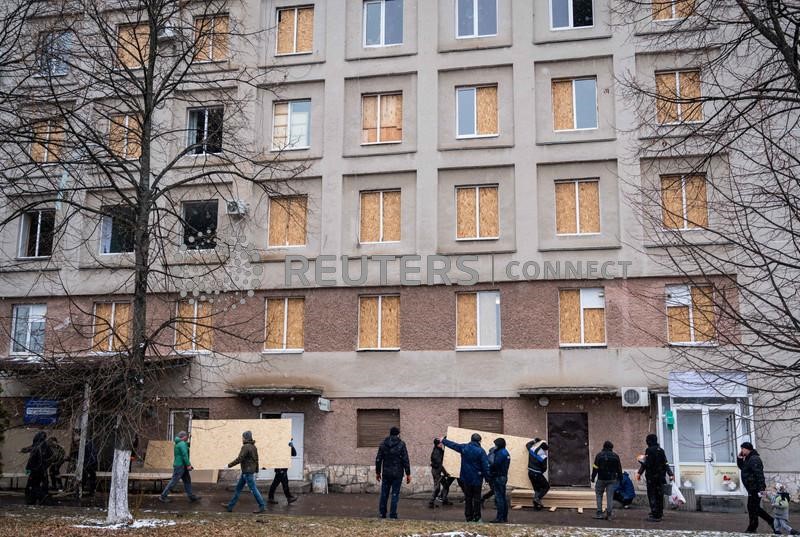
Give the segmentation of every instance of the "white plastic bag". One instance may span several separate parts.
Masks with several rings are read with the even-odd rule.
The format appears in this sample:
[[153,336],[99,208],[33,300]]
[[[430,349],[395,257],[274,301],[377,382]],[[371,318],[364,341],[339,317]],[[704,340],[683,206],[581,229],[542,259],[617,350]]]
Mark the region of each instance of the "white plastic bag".
[[676,509],[685,504],[685,499],[681,492],[677,483],[673,482],[672,483],[671,493],[669,498],[669,502],[672,508]]

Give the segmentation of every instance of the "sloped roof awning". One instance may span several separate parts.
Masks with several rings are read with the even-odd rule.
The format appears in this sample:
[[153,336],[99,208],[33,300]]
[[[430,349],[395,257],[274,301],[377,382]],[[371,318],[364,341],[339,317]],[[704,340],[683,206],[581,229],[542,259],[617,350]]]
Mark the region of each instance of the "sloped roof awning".
[[519,397],[559,396],[589,396],[612,395],[619,395],[620,389],[615,387],[602,386],[600,387],[523,387],[518,390]]
[[321,387],[301,386],[248,386],[246,387],[237,387],[225,390],[225,392],[230,394],[249,397],[262,396],[310,396],[314,397],[322,395],[323,391]]

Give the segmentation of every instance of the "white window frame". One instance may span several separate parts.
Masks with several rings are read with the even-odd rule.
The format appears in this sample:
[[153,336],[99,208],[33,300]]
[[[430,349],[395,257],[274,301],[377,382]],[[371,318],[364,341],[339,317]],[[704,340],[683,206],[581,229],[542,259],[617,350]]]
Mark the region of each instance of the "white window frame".
[[[43,147],[44,152],[42,161],[37,161],[36,164],[40,166],[54,165],[58,164],[57,160],[51,161],[50,158],[51,153],[50,144],[51,135],[54,129],[59,127],[62,122],[50,118],[46,120],[46,136],[44,140],[37,140],[35,130],[31,145],[38,143]],[[66,138],[66,131],[65,133],[64,132]]]
[[[492,138],[499,137],[500,126],[499,107],[499,84],[479,84],[481,85],[463,86],[456,87],[456,92],[455,105],[456,109],[455,120],[455,127],[456,139]],[[498,103],[497,133],[481,134],[477,134],[478,126],[478,113],[477,90],[485,87],[493,87],[498,89]],[[473,95],[472,97],[473,103],[473,134],[459,134],[459,122],[460,118],[459,109],[459,101],[458,97],[460,91],[471,91]],[[573,91],[573,100],[574,98],[574,89]]]
[[[133,307],[131,302],[120,301],[120,302],[113,301],[111,302],[95,302],[93,305],[93,316],[92,345],[92,354],[97,354],[101,355],[114,354],[120,351],[113,350],[113,343],[116,336],[116,326],[117,322],[116,315],[116,308],[118,304],[127,304],[131,306],[131,317],[133,313]],[[110,329],[106,339],[105,348],[100,350],[94,348],[95,334],[97,333],[98,323],[99,319],[97,315],[96,310],[98,304],[111,304],[112,308],[111,313],[111,319],[105,319],[108,323]]]
[[[490,241],[499,239],[501,235],[482,237],[480,235],[480,197],[479,192],[481,188],[493,187],[497,189],[498,201],[499,206],[499,183],[488,183],[490,184],[470,185],[456,186],[454,192],[455,196],[456,218],[456,226],[455,241]],[[462,189],[470,189],[474,191],[475,199],[476,237],[458,237],[458,191]],[[500,228],[499,213],[498,210],[498,232]]]
[[[400,298],[400,294],[389,294],[373,295],[359,295],[358,320],[358,334],[360,334],[361,320],[361,307],[360,302],[362,298],[378,298],[377,335],[377,347],[360,347],[360,336],[357,351],[399,351],[402,347],[382,347],[382,324],[383,306],[382,302],[384,297],[395,297]],[[400,313],[398,304],[398,306],[398,316]],[[398,318],[398,328],[400,321]]]
[[[275,301],[282,300],[284,304],[283,309],[283,335],[282,348],[278,349],[262,349],[262,354],[299,354],[304,352],[304,347],[300,348],[291,348],[287,347],[288,337],[288,301],[291,299],[299,299],[303,301],[303,308],[305,309],[305,297],[267,297],[265,300],[265,312],[266,316],[265,323],[265,342],[268,336],[268,311],[268,303],[270,300]],[[303,339],[305,343],[305,333]]]
[[188,408],[184,409],[170,409],[169,413],[168,426],[168,439],[173,441],[176,433],[174,429],[174,418],[176,414],[181,413],[188,414],[187,424],[187,434],[191,434],[192,424],[193,419],[193,414],[195,410],[207,410],[209,409],[192,408]]
[[[486,290],[482,291],[467,291],[466,294],[476,294],[476,338],[477,344],[469,346],[460,346],[456,344],[456,351],[472,351],[501,350],[502,346],[501,302],[500,304],[501,295],[499,290]],[[494,295],[496,318],[497,343],[489,345],[482,345],[480,332],[481,323],[480,306],[482,298],[486,299],[490,295]],[[458,318],[458,311],[455,316]]]
[[[62,77],[69,74],[70,68],[68,63],[65,58],[61,62],[63,65],[63,69],[55,72],[50,72],[49,61],[47,65],[42,66],[42,57],[37,57],[37,67],[36,72],[34,75],[35,78]],[[57,34],[59,35],[59,39],[66,37],[69,41],[66,48],[65,55],[67,55],[72,47],[72,32],[69,30],[54,30],[50,31],[40,32],[40,36],[44,35],[44,38],[48,40],[48,43],[52,43],[50,36]],[[48,47],[47,52],[51,51]]]
[[[274,102],[273,106],[272,127],[273,131],[271,135],[271,152],[284,151],[288,151],[307,150],[311,148],[311,131],[312,99],[308,98],[294,99]],[[306,127],[307,136],[306,134],[307,145],[290,145],[292,138],[291,128],[292,126],[293,104],[307,101],[309,104],[308,119]],[[287,126],[286,147],[282,148],[276,146],[274,133],[275,125],[275,110],[277,106],[282,104],[286,104],[288,109],[287,118]]]
[[[202,301],[195,299],[192,304],[193,308],[193,316],[190,321],[192,326],[192,331],[190,339],[191,343],[191,349],[177,349],[179,329],[178,331],[178,325],[174,331],[174,337],[173,348],[177,354],[189,354],[193,355],[200,354],[211,354],[213,350],[202,348],[198,348],[197,339],[198,304]],[[177,300],[175,307],[175,313],[176,325],[185,323],[187,321],[178,317],[181,300]],[[213,330],[213,326],[208,328]]]
[[[688,227],[688,207],[686,191],[686,184],[687,174],[679,174],[681,180],[682,212],[681,216],[682,222],[681,227],[671,228],[664,225],[663,218],[661,220],[661,230],[665,232],[686,232],[703,231],[703,226],[692,227]],[[707,177],[705,174],[694,174],[700,176],[701,175],[706,183],[707,185]],[[706,198],[706,214],[708,217],[708,201]],[[664,174],[667,176],[678,174]],[[662,196],[661,203],[663,207],[663,198]],[[661,175],[658,180],[661,181]],[[662,189],[661,194],[663,196],[663,190]]]
[[[694,72],[698,73],[699,81],[701,92],[700,98],[702,99],[702,73],[700,69],[679,69],[673,70],[655,71],[656,75],[672,74],[675,79],[676,100],[675,104],[677,113],[677,117],[675,121],[667,121],[663,123],[658,123],[658,125],[671,126],[685,124],[694,124],[703,123],[703,119],[689,121],[683,118],[684,114],[683,107],[691,104],[679,102],[685,99],[682,94],[680,79],[680,74],[685,73]],[[697,103],[700,108],[702,117],[702,101]],[[658,95],[655,96],[658,100]]]
[[202,153],[195,153],[194,150],[184,155],[196,157],[205,157],[211,155],[216,155],[224,153],[224,147],[218,152],[209,153],[207,150],[208,144],[208,131],[209,115],[210,111],[220,109],[223,113],[223,134],[224,132],[224,106],[213,105],[204,107],[196,107],[187,109],[187,129],[188,133],[187,140],[187,148],[198,144],[198,142],[192,142],[192,138],[196,133],[196,129],[191,129],[191,119],[193,113],[203,112],[203,136]]
[[[699,287],[705,287],[691,284],[668,284],[665,289],[665,311],[667,322],[669,322],[669,307],[676,306],[688,306],[689,310],[689,323],[690,337],[691,341],[681,342],[674,342],[670,340],[669,327],[667,325],[667,340],[669,346],[680,347],[715,347],[719,345],[716,339],[708,341],[697,341],[695,335],[694,308],[693,300],[691,294],[692,288]],[[715,321],[716,319],[716,308],[712,302],[712,306],[715,310]],[[712,296],[715,291],[712,287]],[[716,325],[715,327],[715,336],[716,334]],[[684,302],[688,299],[688,303]]]
[[[580,77],[568,79],[571,83],[572,89],[573,123],[573,127],[570,129],[566,129],[554,130],[554,132],[592,131],[591,130],[599,130],[599,105],[597,95],[597,76],[589,76],[587,77]],[[594,98],[595,109],[596,125],[593,127],[577,127],[578,121],[578,111],[576,97],[576,92],[575,81],[592,80],[595,82],[595,100]]]
[[[401,28],[402,38],[399,43],[393,43],[385,44],[385,37],[386,15],[385,9],[386,5],[386,0],[364,0],[362,10],[363,14],[362,33],[362,44],[364,48],[378,48],[402,46],[404,42],[405,35],[404,28]],[[380,44],[367,44],[367,6],[370,4],[380,4],[381,8],[380,21]],[[404,0],[402,4],[404,18],[405,18],[404,7]]]
[[[585,288],[579,288],[580,330],[580,337],[581,341],[577,343],[562,343],[559,335],[559,346],[563,348],[576,347],[607,347],[608,343],[607,321],[605,297],[605,287],[587,287]],[[597,309],[596,305],[586,304],[596,300],[602,300],[602,308],[604,312],[604,331],[605,341],[598,343],[586,343],[585,328],[585,309]],[[574,290],[577,288],[563,288],[561,290]],[[590,293],[596,293],[596,296],[591,296]],[[561,310],[559,301],[559,316]]]
[[653,21],[657,23],[663,23],[670,22],[678,20],[684,20],[690,17],[679,17],[677,13],[677,6],[678,0],[670,0],[670,8],[669,12],[670,16],[664,19],[659,19],[653,18]]
[[129,154],[130,132],[131,132],[130,125],[130,121],[133,116],[128,113],[121,113],[124,117],[124,134],[123,155],[120,157],[124,160],[132,160],[132,158]]
[[[32,328],[32,324],[41,322],[46,324],[47,304],[14,304],[12,310],[12,326],[10,342],[9,354],[14,355],[38,355],[44,352],[44,339],[42,342],[42,350],[30,350]],[[21,345],[25,350],[15,350],[15,346],[20,343],[15,338],[17,331],[19,321],[18,308],[29,308],[28,317],[26,324],[25,336],[25,340]]]
[[[384,224],[383,205],[384,193],[395,192],[400,193],[401,199],[401,212],[400,216],[401,220],[401,228],[402,226],[402,189],[386,189],[384,190],[369,190],[359,191],[359,213],[358,217],[359,229],[358,236],[359,244],[388,244],[401,242],[401,240],[391,241],[387,240],[383,240],[384,232]],[[362,202],[362,194],[375,193],[380,194],[379,201],[379,232],[380,240],[376,241],[363,241],[360,234],[361,230]]]
[[560,31],[577,30],[594,28],[595,14],[595,5],[594,0],[591,0],[592,6],[592,16],[593,24],[585,26],[574,26],[574,8],[573,4],[574,0],[566,0],[568,3],[568,13],[569,21],[568,26],[560,27],[555,27],[553,15],[554,12],[553,5],[554,0],[549,0],[550,14],[550,31]]
[[473,0],[473,33],[469,35],[459,35],[459,0],[455,0],[454,4],[455,6],[455,33],[456,39],[472,39],[498,36],[499,16],[499,10],[498,1],[495,0],[495,20],[496,22],[495,33],[491,34],[479,34],[479,20],[478,16],[479,6],[478,8],[479,0]]
[[[556,184],[573,183],[575,187],[574,187],[576,214],[576,233],[559,233],[556,229],[556,236],[594,236],[602,234],[602,200],[600,194],[600,182],[599,178],[583,178],[581,179],[563,179],[554,181]],[[580,183],[597,183],[598,187],[598,211],[599,215],[598,219],[600,226],[600,231],[596,232],[582,232],[580,229],[580,206],[579,187]]]
[[[55,212],[54,210],[48,209],[34,209],[23,213],[20,224],[20,229],[18,242],[17,259],[46,259],[52,257],[52,250],[55,244],[55,240],[51,248],[51,253],[47,255],[39,255],[39,250],[41,234],[41,227],[42,213],[47,212]],[[37,228],[36,235],[36,244],[35,249],[37,255],[31,256],[25,255],[27,240],[29,233],[30,227],[33,223],[30,216],[33,212],[38,214],[35,224]]]
[[[106,252],[104,246],[108,240],[108,249],[110,249],[111,238],[113,233],[114,217],[110,214],[106,214],[101,217],[100,230],[99,251],[99,255],[108,256],[129,254],[134,252],[136,250],[133,249],[129,251],[115,252]],[[107,209],[113,212],[114,210],[119,204],[118,204],[105,207],[104,205],[103,209]]]
[[399,140],[381,140],[381,101],[384,96],[395,96],[399,95],[403,101],[403,91],[393,91],[391,92],[369,93],[362,94],[361,99],[362,121],[362,131],[363,129],[363,106],[364,98],[369,97],[377,97],[376,112],[377,117],[376,120],[377,131],[376,136],[377,140],[374,142],[362,142],[361,146],[367,146],[389,144],[401,144],[403,141],[403,137]]
[[215,58],[214,38],[218,35],[216,31],[216,19],[227,18],[230,25],[230,16],[226,13],[216,14],[202,15],[194,18],[195,28],[199,19],[210,19],[211,29],[210,33],[206,37],[210,42],[208,59],[200,60],[194,59],[195,63],[210,63],[223,61],[227,58]]
[[[313,53],[313,46],[311,51],[297,51],[297,42],[298,20],[299,10],[304,9],[314,9],[314,5],[301,5],[295,6],[278,7],[276,10],[276,22],[275,45],[275,56],[281,57],[283,56],[300,55],[304,54],[308,55]],[[279,43],[277,28],[279,21],[281,11],[294,11],[293,43],[292,52],[286,52],[282,53],[278,52]],[[312,26],[312,33],[314,29]]]

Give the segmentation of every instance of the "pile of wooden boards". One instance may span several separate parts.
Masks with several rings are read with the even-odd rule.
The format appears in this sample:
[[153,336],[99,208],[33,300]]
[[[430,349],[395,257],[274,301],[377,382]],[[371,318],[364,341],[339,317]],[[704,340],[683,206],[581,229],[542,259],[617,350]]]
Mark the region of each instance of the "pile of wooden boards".
[[[580,514],[585,509],[596,510],[596,499],[594,491],[589,488],[552,488],[545,497],[542,502],[546,509],[553,511],[559,508],[570,509],[577,509]],[[524,489],[516,489],[511,492],[511,505],[513,509],[519,509],[525,507],[533,507],[532,501],[533,491]]]

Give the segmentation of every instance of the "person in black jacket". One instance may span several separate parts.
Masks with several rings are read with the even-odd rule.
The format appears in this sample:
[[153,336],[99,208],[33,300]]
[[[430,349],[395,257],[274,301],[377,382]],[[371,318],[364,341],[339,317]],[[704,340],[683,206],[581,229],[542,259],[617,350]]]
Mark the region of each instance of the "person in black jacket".
[[535,510],[541,510],[543,507],[542,500],[549,490],[550,486],[545,474],[548,467],[548,457],[549,447],[547,443],[536,437],[525,445],[528,451],[528,476],[534,490],[533,501],[533,506]]
[[743,442],[737,458],[737,465],[741,472],[741,480],[748,494],[747,506],[749,523],[745,533],[757,533],[759,516],[763,519],[773,528],[773,518],[762,508],[761,504],[766,488],[763,465],[759,454],[750,442]]
[[[613,500],[614,492],[622,479],[622,471],[621,462],[618,455],[613,452],[613,442],[606,440],[603,445],[602,451],[596,454],[592,468],[591,481],[595,481],[595,489],[597,505],[597,512],[594,518],[610,520],[612,516],[613,506]],[[606,495],[606,510],[604,515],[602,505],[604,491]]]
[[670,480],[674,480],[674,475],[668,463],[664,450],[659,446],[657,436],[649,433],[646,438],[647,447],[644,455],[640,461],[640,467],[637,473],[637,481],[641,479],[641,474],[646,473],[646,484],[650,510],[650,514],[647,520],[651,522],[659,522],[663,519],[664,497],[664,486],[668,475]]
[[28,476],[25,491],[26,504],[30,505],[43,503],[48,496],[48,488],[47,471],[52,454],[49,446],[47,443],[47,436],[45,432],[39,430],[34,437],[31,446],[22,451],[30,454],[25,469]]
[[431,472],[434,484],[433,493],[428,505],[429,508],[434,508],[437,498],[441,500],[442,505],[453,505],[448,499],[449,489],[455,479],[446,470],[443,465],[444,453],[444,447],[439,439],[435,438],[433,441],[433,448],[430,457]]
[[[274,499],[275,493],[279,485],[281,485],[288,504],[290,504],[297,500],[297,497],[292,495],[289,488],[288,472],[288,468],[276,468],[274,477],[268,492],[268,498],[267,503],[272,504],[277,504],[278,502]],[[293,457],[297,456],[297,452],[293,444],[293,438],[289,443],[291,450],[291,456]]]
[[495,497],[495,501],[497,513],[495,519],[490,523],[508,523],[508,504],[506,492],[507,488],[508,474],[511,460],[510,455],[506,447],[506,442],[504,438],[497,438],[494,440],[493,455],[490,461],[490,472],[492,487]]
[[399,438],[400,430],[396,427],[391,427],[389,435],[379,447],[375,460],[377,482],[381,482],[381,494],[379,502],[379,512],[381,518],[386,518],[387,512],[387,502],[391,492],[391,503],[388,518],[397,519],[397,509],[403,474],[405,473],[407,484],[411,481],[409,457],[405,443]]

